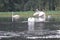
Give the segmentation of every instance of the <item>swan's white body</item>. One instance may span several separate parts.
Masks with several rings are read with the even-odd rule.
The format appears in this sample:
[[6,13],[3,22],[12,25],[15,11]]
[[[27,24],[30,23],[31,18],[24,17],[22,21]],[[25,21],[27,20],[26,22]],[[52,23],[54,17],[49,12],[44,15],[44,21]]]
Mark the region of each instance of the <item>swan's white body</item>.
[[[29,32],[34,31],[34,26],[35,22],[39,22],[44,22],[46,18],[45,13],[41,11],[42,12],[39,11],[33,14],[34,17],[29,17],[28,20],[28,31],[31,31]],[[41,23],[40,24],[41,29],[42,28],[44,23],[42,23],[42,26]]]
[[35,20],[40,22],[44,22],[46,19],[45,13],[43,11],[40,11],[36,12],[32,15],[38,17],[36,18],[35,19]]
[[20,15],[13,15],[12,17],[15,19],[19,19],[20,17]]
[[20,19],[20,15],[13,15],[12,17],[12,21],[18,21],[16,20]]

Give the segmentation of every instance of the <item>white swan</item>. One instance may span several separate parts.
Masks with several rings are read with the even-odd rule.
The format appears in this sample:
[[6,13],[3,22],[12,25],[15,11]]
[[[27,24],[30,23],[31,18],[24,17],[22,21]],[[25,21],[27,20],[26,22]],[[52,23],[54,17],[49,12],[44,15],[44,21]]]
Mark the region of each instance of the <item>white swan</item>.
[[[35,27],[34,29],[35,25],[35,22],[44,22],[46,18],[45,13],[41,11],[38,11],[34,13],[33,16],[35,17],[29,17],[28,20],[28,30],[29,32],[34,31]],[[40,27],[42,28],[39,29],[42,29],[44,25],[44,23],[40,23]]]
[[34,13],[33,16],[34,16],[36,21],[40,22],[44,22],[46,19],[46,17],[45,12],[41,11],[38,11]]
[[16,15],[18,14],[14,15],[13,11],[12,13],[12,23],[14,21],[18,21],[19,18],[20,20],[20,15]]

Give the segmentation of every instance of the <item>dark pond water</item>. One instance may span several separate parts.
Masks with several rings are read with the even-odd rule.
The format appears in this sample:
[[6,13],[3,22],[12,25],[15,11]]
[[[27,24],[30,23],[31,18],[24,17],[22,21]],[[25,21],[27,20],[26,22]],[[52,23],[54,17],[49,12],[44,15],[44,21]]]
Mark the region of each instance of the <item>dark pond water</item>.
[[[27,23],[23,23],[21,22],[27,20],[27,18],[22,18],[17,22],[12,22],[11,18],[12,19],[11,17],[0,17],[0,31],[7,31],[11,32],[9,31],[18,32],[27,31],[28,30],[28,26]],[[60,29],[60,22],[56,22],[50,21],[52,22],[45,23],[45,29],[53,30],[57,30]],[[18,37],[14,37],[12,38],[5,38],[0,40],[29,40],[27,39]],[[34,39],[37,40],[60,40],[60,39],[56,39],[58,38],[54,39]]]

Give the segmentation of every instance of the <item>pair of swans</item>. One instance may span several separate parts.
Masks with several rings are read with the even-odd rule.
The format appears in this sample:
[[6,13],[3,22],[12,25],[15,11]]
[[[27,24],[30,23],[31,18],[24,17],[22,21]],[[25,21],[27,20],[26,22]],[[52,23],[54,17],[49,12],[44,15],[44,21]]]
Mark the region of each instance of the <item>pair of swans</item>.
[[31,21],[38,22],[43,22],[47,19],[46,18],[45,12],[41,11],[38,11],[34,13],[33,16],[35,17],[30,17],[29,16],[28,21],[30,21],[33,22]]

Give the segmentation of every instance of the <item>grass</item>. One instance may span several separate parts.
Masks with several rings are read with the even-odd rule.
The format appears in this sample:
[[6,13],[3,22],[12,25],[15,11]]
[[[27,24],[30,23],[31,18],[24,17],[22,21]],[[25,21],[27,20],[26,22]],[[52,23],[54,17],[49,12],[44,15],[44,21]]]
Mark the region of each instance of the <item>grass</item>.
[[[22,17],[28,17],[32,16],[34,12],[32,11],[21,11],[19,12],[13,12],[15,16],[15,14],[17,14],[21,16]],[[60,17],[60,11],[45,11],[46,15],[52,15],[54,17]],[[11,17],[12,16],[12,12],[0,12],[0,17]]]
[[[27,18],[33,15],[35,13],[32,11],[21,11],[19,12],[13,12],[14,15],[17,14],[24,18]],[[47,15],[50,15],[56,19],[54,20],[60,21],[60,11],[45,11],[47,17]],[[0,17],[12,17],[12,12],[0,12]]]
[[56,21],[60,21],[60,11],[48,11],[47,10],[46,15],[50,15],[54,18],[55,18]]
[[11,12],[0,12],[0,17],[11,17],[12,16]]

